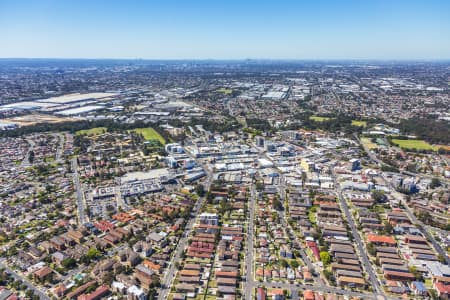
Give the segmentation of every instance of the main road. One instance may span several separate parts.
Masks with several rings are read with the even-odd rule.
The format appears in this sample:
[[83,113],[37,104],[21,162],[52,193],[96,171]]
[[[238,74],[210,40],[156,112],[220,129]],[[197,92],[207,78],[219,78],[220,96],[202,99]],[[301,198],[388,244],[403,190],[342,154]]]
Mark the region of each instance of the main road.
[[254,223],[255,213],[254,215],[255,208],[256,194],[254,185],[252,183],[250,193],[250,201],[248,207],[249,212],[248,217],[247,239],[246,244],[247,247],[245,255],[245,271],[246,273],[244,285],[244,299],[248,300],[252,299],[252,292],[254,288],[253,262],[254,254]]
[[[191,216],[186,225],[182,236],[179,241],[174,253],[165,272],[164,277],[161,283],[160,291],[158,296],[158,300],[162,300],[167,299],[171,286],[176,274],[177,269],[175,263],[181,261],[181,257],[188,243],[188,239],[193,229],[195,223],[196,217],[204,203],[206,197],[200,197],[194,206],[191,212]],[[205,187],[205,191],[209,191],[209,189],[213,179],[213,174],[205,168],[207,176]]]
[[78,214],[79,222],[79,224],[84,224],[86,223],[88,219],[86,215],[85,214],[83,191],[80,183],[78,171],[77,159],[75,156],[71,161],[71,166],[73,174],[73,179],[76,191],[77,210]]

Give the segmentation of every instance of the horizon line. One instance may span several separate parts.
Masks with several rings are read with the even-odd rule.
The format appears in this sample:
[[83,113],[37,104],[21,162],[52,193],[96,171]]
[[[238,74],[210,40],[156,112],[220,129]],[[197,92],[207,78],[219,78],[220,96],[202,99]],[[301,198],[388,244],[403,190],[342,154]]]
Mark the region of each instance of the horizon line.
[[409,62],[443,61],[450,61],[450,58],[250,58],[252,57],[244,58],[128,58],[122,58],[106,57],[102,58],[90,57],[0,57],[0,60],[118,60],[141,61],[363,61],[400,62],[404,62],[411,61]]

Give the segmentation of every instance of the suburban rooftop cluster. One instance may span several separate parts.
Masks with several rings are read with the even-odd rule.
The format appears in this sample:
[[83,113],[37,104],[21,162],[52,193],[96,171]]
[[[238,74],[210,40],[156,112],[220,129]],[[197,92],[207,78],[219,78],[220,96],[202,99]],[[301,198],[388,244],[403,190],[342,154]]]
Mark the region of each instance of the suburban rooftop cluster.
[[399,63],[253,62],[172,62],[132,61],[122,64],[93,61],[82,63],[62,60],[55,69],[30,62],[28,67],[15,66],[12,62],[1,61],[0,104],[0,299],[134,299],[207,300],[362,299],[447,299],[450,291],[449,225],[450,149],[448,64]]

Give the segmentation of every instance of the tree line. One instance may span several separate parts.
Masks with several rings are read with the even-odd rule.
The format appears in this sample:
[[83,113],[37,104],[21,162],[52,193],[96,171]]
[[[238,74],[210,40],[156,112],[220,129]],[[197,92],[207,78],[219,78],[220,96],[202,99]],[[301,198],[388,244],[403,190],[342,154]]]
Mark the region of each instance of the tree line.
[[411,118],[413,119],[401,120],[398,126],[401,132],[409,134],[414,134],[419,138],[427,141],[434,144],[450,144],[450,126],[448,121],[432,119],[420,118]]
[[108,131],[114,132],[131,130],[138,128],[152,127],[155,131],[163,137],[166,142],[171,140],[169,134],[157,124],[149,124],[142,121],[138,121],[131,124],[122,123],[106,119],[108,120],[94,120],[90,121],[86,120],[74,121],[58,123],[42,123],[29,126],[20,127],[13,130],[0,131],[0,137],[18,137],[27,134],[54,131],[66,131],[74,133],[80,130],[85,130],[98,127],[106,127]]

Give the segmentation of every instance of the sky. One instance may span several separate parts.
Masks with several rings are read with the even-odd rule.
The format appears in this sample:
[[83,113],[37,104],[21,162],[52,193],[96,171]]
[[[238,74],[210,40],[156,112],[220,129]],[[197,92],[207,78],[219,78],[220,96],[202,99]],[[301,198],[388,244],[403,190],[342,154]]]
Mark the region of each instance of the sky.
[[293,0],[254,1],[248,0],[86,0],[0,0],[0,58],[119,58],[142,59],[366,59],[395,60],[412,59],[429,60],[450,59],[450,0]]

